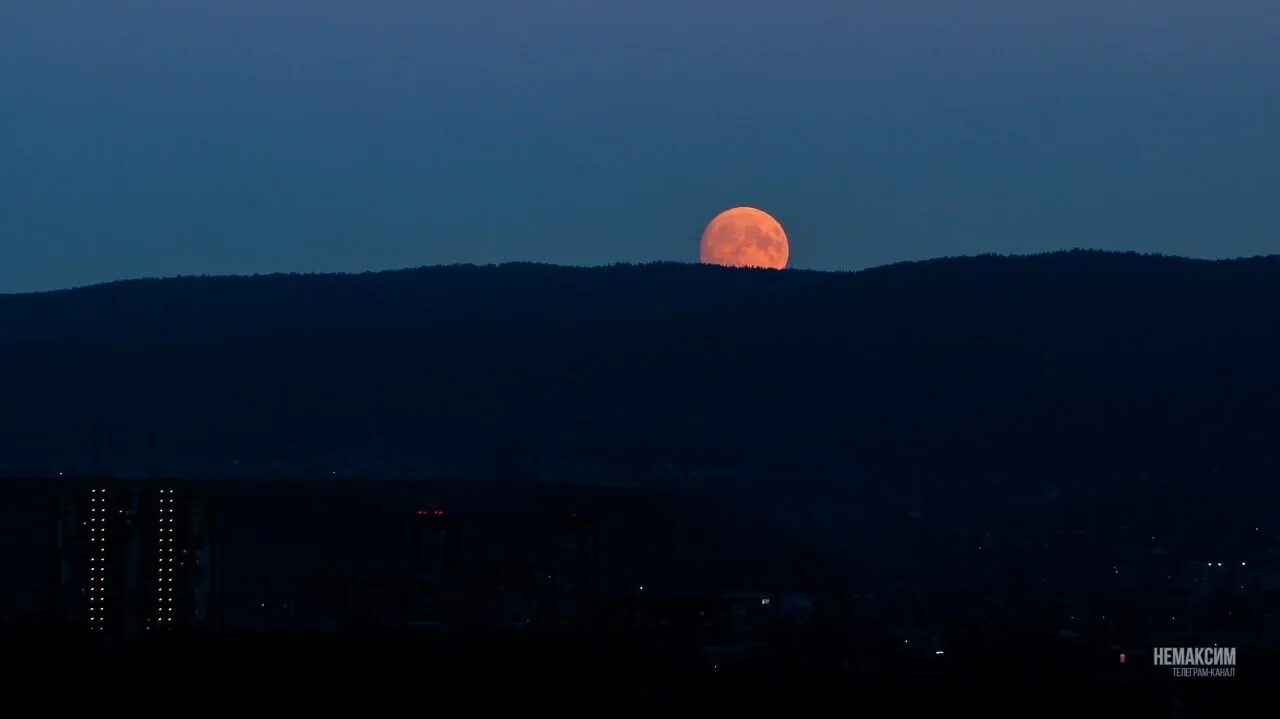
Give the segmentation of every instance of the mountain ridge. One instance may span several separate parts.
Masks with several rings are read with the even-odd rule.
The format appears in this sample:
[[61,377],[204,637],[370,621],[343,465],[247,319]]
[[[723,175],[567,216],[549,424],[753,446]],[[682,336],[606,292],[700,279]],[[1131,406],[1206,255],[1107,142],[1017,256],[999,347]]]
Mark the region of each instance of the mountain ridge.
[[463,262],[346,272],[304,271],[280,271],[237,274],[182,274],[123,278],[67,287],[19,292],[0,292],[0,301],[6,298],[55,295],[129,284],[194,280],[254,280],[280,278],[359,278],[375,276],[399,275],[440,270],[498,270],[512,268],[557,269],[587,271],[606,269],[667,267],[704,268],[714,271],[747,272],[785,272],[789,274],[811,274],[843,276],[894,270],[900,268],[924,265],[989,260],[1015,260],[1081,255],[1122,258],[1133,258],[1207,264],[1225,264],[1259,262],[1280,262],[1280,253],[1273,254],[1218,258],[1205,258],[1149,252],[1104,250],[1079,247],[1036,253],[984,253],[905,260],[855,269],[788,268],[782,271],[759,268],[727,268],[696,262],[665,260],[642,262],[619,262],[597,265],[572,265],[532,261],[509,261],[490,263]]
[[88,446],[102,446],[103,466],[139,472],[152,462],[171,472],[215,474],[239,461],[303,472],[340,464],[347,470],[391,475],[429,464],[432,457],[509,455],[688,465],[867,467],[1033,465],[1036,456],[1052,463],[1274,461],[1262,439],[1279,429],[1280,384],[1269,369],[1280,362],[1280,257],[1204,260],[1122,253],[1076,251],[1028,256],[985,256],[902,263],[855,272],[751,271],[675,263],[578,268],[520,263],[491,266],[444,266],[351,275],[279,275],[126,281],[52,293],[0,296],[0,465],[0,472],[43,472],[90,465]]

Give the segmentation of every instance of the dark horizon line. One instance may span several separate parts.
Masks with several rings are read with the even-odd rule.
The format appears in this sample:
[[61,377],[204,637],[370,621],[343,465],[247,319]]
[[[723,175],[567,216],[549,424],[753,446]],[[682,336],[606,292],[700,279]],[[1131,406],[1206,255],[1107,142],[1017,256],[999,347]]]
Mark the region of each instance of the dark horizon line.
[[516,267],[529,267],[586,271],[602,269],[678,266],[688,268],[705,268],[709,271],[822,274],[827,275],[853,275],[914,265],[971,260],[1012,260],[1077,255],[1094,255],[1180,261],[1202,264],[1221,264],[1280,259],[1280,253],[1211,258],[1131,250],[1113,250],[1082,247],[1040,252],[1018,253],[985,252],[972,254],[944,255],[923,259],[903,260],[855,269],[820,269],[789,267],[782,269],[722,266],[698,261],[656,260],[641,262],[622,261],[596,265],[578,265],[522,260],[486,263],[464,262],[433,264],[373,270],[328,272],[322,271],[281,271],[262,273],[228,274],[185,274],[129,277],[52,289],[11,292],[0,291],[0,298],[28,297],[102,288],[132,283],[159,282],[200,279],[208,280],[265,279],[289,277],[298,278],[338,278],[396,274],[435,270],[489,270]]

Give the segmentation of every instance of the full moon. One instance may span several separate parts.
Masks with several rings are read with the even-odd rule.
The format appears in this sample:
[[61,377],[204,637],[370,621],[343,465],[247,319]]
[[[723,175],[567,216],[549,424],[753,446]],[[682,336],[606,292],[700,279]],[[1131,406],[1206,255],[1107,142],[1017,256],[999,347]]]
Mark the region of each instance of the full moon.
[[703,263],[735,267],[752,267],[782,269],[786,267],[789,256],[789,245],[787,237],[779,222],[766,212],[752,207],[736,207],[722,212],[712,219],[702,234],[700,249],[700,258]]

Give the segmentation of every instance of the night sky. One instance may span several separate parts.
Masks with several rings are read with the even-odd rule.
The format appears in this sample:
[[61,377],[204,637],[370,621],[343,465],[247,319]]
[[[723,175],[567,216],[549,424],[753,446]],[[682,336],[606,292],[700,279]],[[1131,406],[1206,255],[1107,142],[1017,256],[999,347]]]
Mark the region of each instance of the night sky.
[[1073,0],[1069,2],[901,0],[449,0],[3,0],[0,4],[0,293],[50,289],[129,277],[286,271],[357,271],[443,263],[523,260],[571,264],[697,259],[699,234],[709,218],[730,205],[756,205],[778,217],[792,238],[792,267],[854,269],[901,260],[986,252],[1033,252],[1082,247],[1220,257],[1280,252],[1280,4],[1272,0]]

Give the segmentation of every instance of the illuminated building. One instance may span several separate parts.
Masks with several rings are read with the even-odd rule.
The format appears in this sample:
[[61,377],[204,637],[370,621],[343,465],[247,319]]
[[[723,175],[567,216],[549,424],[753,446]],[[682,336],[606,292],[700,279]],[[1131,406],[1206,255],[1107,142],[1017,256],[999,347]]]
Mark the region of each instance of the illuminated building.
[[212,620],[213,559],[211,505],[206,499],[173,482],[139,484],[119,481],[98,480],[70,487],[62,494],[57,521],[57,581],[54,607],[62,620],[84,627],[94,634],[132,636],[142,633],[157,634],[179,628],[206,625]]
[[109,483],[99,481],[80,488],[69,502],[65,502],[59,517],[57,549],[61,559],[58,576],[60,583],[61,609],[65,617],[95,634],[113,632],[120,628],[128,615],[129,596],[127,591],[129,568],[126,553],[129,530],[127,493]]
[[211,619],[212,608],[210,604],[213,577],[211,515],[208,504],[200,495],[190,492],[177,483],[165,482],[139,493],[139,513],[142,521],[138,538],[140,577],[144,600],[140,608],[146,630],[164,632],[182,628],[207,624]]

